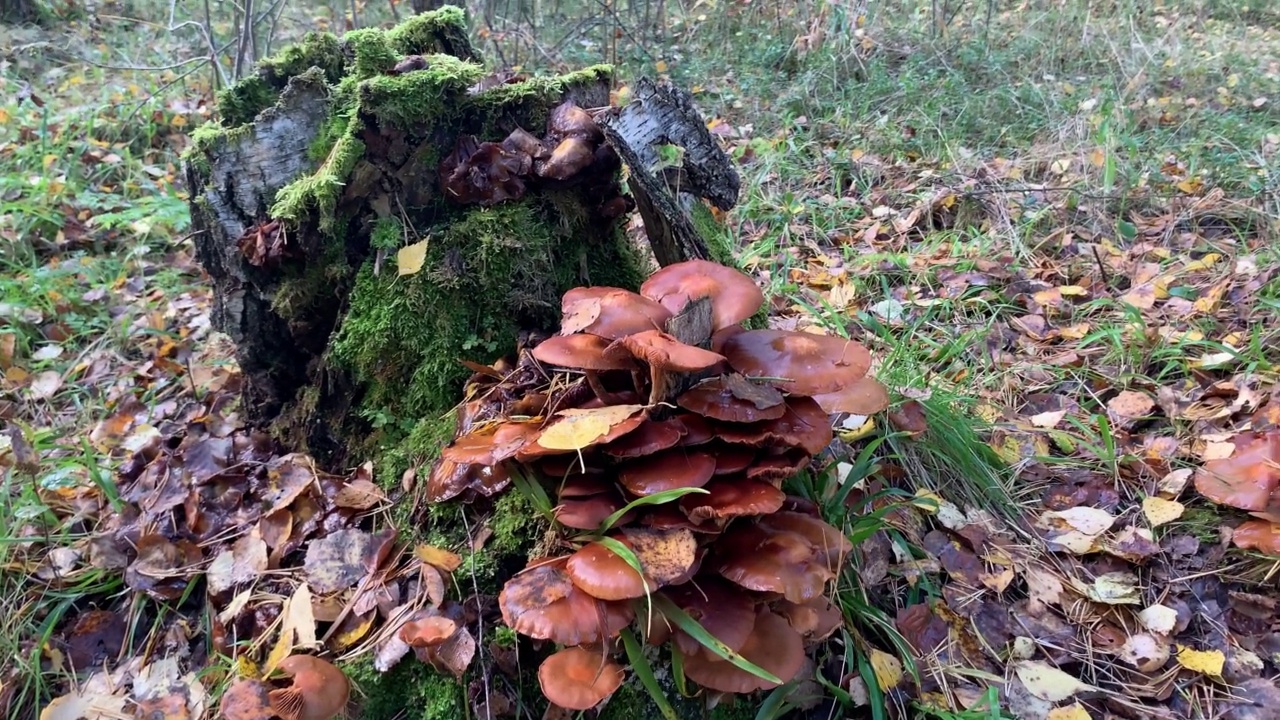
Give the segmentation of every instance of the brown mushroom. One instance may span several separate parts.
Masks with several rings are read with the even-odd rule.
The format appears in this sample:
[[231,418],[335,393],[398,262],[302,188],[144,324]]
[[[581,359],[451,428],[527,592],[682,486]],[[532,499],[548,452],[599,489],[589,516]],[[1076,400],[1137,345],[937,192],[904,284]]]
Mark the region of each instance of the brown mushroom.
[[519,633],[530,637],[568,645],[601,641],[615,636],[635,618],[630,603],[601,601],[576,588],[565,570],[566,556],[526,570],[509,579],[499,594],[498,600],[504,623]]
[[[603,521],[625,506],[613,491],[599,494],[579,497],[562,497],[553,512],[557,521],[566,527],[584,530],[596,530]],[[619,524],[628,522],[635,517],[634,511],[629,511],[618,520]]]
[[693,346],[682,343],[667,333],[655,329],[629,335],[614,342],[605,354],[625,352],[647,364],[650,369],[650,406],[665,401],[672,387],[673,374],[702,371],[716,366],[725,360],[724,356]]
[[269,720],[275,717],[269,698],[270,686],[260,680],[249,678],[242,678],[229,686],[220,699],[219,708],[220,717],[224,720]]
[[794,475],[809,464],[812,455],[799,448],[791,448],[779,453],[768,454],[757,459],[745,472],[747,478],[778,483]]
[[575,586],[595,598],[608,601],[625,600],[644,596],[653,586],[621,557],[601,543],[589,543],[570,556],[565,567],[565,571]]
[[721,421],[747,423],[780,418],[786,411],[783,395],[775,388],[765,383],[755,383],[736,373],[703,380],[676,398],[676,402],[680,407],[700,415]]
[[515,456],[517,452],[536,437],[540,431],[539,424],[532,422],[506,422],[481,427],[457,438],[440,452],[442,457],[453,462],[463,464],[471,463],[489,466],[497,464]]
[[[762,608],[756,617],[750,636],[739,651],[744,658],[776,676],[785,683],[796,677],[804,663],[805,656],[802,639],[781,616]],[[702,652],[686,656],[684,669],[688,678],[708,689],[730,693],[746,693],[777,687],[777,684],[761,678],[717,657]]]
[[713,480],[705,486],[707,494],[691,493],[680,498],[680,506],[692,522],[699,523],[712,519],[723,520],[733,517],[761,515],[775,512],[782,507],[785,497],[784,493],[767,482],[751,479],[726,478]]
[[753,316],[764,303],[763,293],[749,276],[733,268],[706,260],[695,259],[666,266],[650,276],[641,286],[641,294],[658,301],[674,313],[678,313],[689,301],[710,296],[712,305],[713,330],[720,330],[741,322]]
[[513,154],[521,153],[535,160],[542,160],[550,156],[550,152],[536,136],[520,128],[515,128],[502,143],[504,149]]
[[563,181],[571,178],[590,166],[594,158],[594,150],[590,142],[578,137],[566,137],[552,151],[550,157],[543,161],[537,161],[534,165],[534,173],[540,177]]
[[543,693],[552,704],[571,710],[584,711],[596,706],[620,687],[624,678],[623,670],[618,664],[598,654],[580,647],[569,647],[551,655],[539,666],[538,679]]
[[441,457],[434,460],[427,484],[427,499],[431,502],[444,502],[472,490],[484,496],[491,496],[504,489],[510,484],[511,478],[507,469],[501,465],[491,465],[456,463]]
[[666,529],[687,529],[693,532],[707,534],[718,534],[723,529],[711,522],[699,523],[694,523],[674,504],[662,504],[652,509],[640,517],[640,522],[643,526],[661,530]]
[[603,136],[602,130],[589,113],[570,100],[563,103],[553,108],[548,117],[547,127],[548,135],[555,137],[575,137],[594,142],[600,140]]
[[756,458],[757,454],[754,448],[743,446],[719,443],[714,443],[703,450],[713,455],[716,460],[715,476],[737,475],[748,469]]
[[782,378],[773,382],[780,390],[797,395],[813,395],[836,392],[866,375],[872,362],[869,352],[860,344],[840,337],[785,330],[748,330],[726,339],[723,345],[724,355],[733,369],[749,377]]
[[452,637],[459,629],[458,623],[447,617],[439,615],[435,615],[403,623],[399,632],[400,639],[413,648],[428,648],[440,645]]
[[777,443],[787,447],[801,448],[810,455],[817,455],[832,441],[834,434],[830,424],[830,416],[811,398],[793,395],[786,400],[786,411],[781,418],[752,424],[730,423],[720,423],[715,426],[715,432],[721,441],[760,447]]
[[812,515],[800,512],[783,511],[773,513],[760,519],[759,523],[763,526],[776,531],[795,533],[805,538],[815,549],[820,560],[825,563],[830,570],[836,571],[853,550],[853,545],[839,529]]
[[[571,289],[562,296],[561,306],[562,314],[560,334],[567,335],[580,332],[615,340],[640,332],[662,328],[671,317],[671,313],[657,303],[629,290],[606,286],[591,286]],[[617,362],[633,362],[629,355],[623,353],[617,356]]]
[[810,641],[824,640],[843,624],[843,617],[839,609],[824,596],[799,604],[783,600],[773,603],[772,608],[788,620],[794,630]]
[[706,444],[715,437],[715,433],[704,417],[690,413],[677,414],[673,419],[677,421],[684,427],[685,434],[678,444],[683,447],[692,447]]
[[649,455],[675,446],[686,435],[686,428],[679,420],[669,419],[661,421],[648,420],[636,430],[614,442],[602,447],[604,453],[616,458],[631,458]]
[[811,397],[828,413],[849,413],[862,416],[871,415],[888,408],[890,401],[887,388],[872,377],[862,377],[848,384],[840,390],[830,393],[817,394]]
[[1241,433],[1233,438],[1234,452],[1227,458],[1207,461],[1195,474],[1194,481],[1197,491],[1215,502],[1255,513],[1267,511],[1276,501],[1272,499],[1280,485],[1280,429],[1266,432]]
[[810,600],[821,595],[827,582],[834,578],[824,556],[804,537],[796,533],[779,531],[764,525],[758,519],[754,524],[734,526],[716,541],[709,559],[715,558],[712,569],[727,579],[749,590],[780,593],[787,599],[798,603]]
[[618,396],[605,390],[598,371],[627,370],[637,367],[633,359],[615,354],[606,357],[605,352],[610,343],[608,339],[592,334],[553,335],[537,345],[531,352],[534,358],[544,363],[567,368],[583,370],[588,383],[598,399],[607,404],[617,403]]
[[501,144],[490,142],[478,143],[474,136],[462,135],[458,139],[455,149],[442,163],[439,170],[441,187],[446,198],[459,203],[487,206],[504,201],[518,199],[524,195],[525,187],[520,175],[527,170],[528,160],[521,155],[508,153]]
[[350,683],[346,676],[334,665],[317,657],[306,655],[293,655],[281,661],[278,668],[292,679],[290,686],[271,690],[268,695],[271,709],[284,720],[329,720],[345,711],[350,692]]
[[710,454],[679,448],[674,448],[630,462],[620,468],[618,475],[618,482],[635,496],[644,496],[673,489],[701,487],[706,484],[714,474],[716,461]]
[[[693,581],[682,585],[665,588],[660,591],[701,625],[711,635],[735,652],[739,651],[748,640],[756,620],[756,603],[745,593],[735,586],[715,576],[700,576]],[[700,643],[681,629],[674,629],[675,644],[686,657],[706,651]]]

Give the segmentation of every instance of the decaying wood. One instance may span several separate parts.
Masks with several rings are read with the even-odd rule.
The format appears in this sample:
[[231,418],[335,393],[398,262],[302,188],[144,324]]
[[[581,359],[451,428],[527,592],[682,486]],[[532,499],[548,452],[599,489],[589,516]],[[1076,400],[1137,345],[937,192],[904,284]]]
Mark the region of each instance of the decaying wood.
[[[688,93],[670,84],[660,84],[643,77],[633,88],[633,98],[626,106],[605,112],[598,119],[605,131],[606,138],[629,168],[628,184],[643,220],[650,245],[659,264],[664,266],[690,259],[710,259],[706,243],[691,221],[690,212],[693,203],[706,199],[721,210],[729,210],[735,205],[740,188],[740,179],[729,158],[716,143]],[[673,146],[669,155],[679,156],[679,164],[666,166],[671,160],[663,158],[663,146]]]

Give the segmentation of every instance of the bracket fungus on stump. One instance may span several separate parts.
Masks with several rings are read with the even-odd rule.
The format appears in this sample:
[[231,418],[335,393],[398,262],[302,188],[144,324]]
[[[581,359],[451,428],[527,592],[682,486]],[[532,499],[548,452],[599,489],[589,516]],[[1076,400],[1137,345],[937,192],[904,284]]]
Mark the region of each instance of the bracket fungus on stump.
[[[477,380],[500,399],[474,412],[485,421],[458,435],[444,453],[436,473],[522,475],[545,485],[561,530],[542,555],[508,581],[498,597],[503,620],[519,634],[563,647],[544,661],[538,675],[549,701],[575,711],[596,706],[620,685],[624,671],[609,658],[620,632],[638,618],[650,618],[648,598],[665,598],[652,606],[652,622],[643,628],[650,644],[668,644],[683,657],[688,679],[718,693],[750,693],[778,685],[707,648],[679,626],[691,618],[731,651],[785,683],[795,678],[805,661],[806,647],[826,639],[838,625],[840,614],[825,595],[853,547],[840,531],[788,499],[782,484],[832,441],[831,412],[880,410],[886,390],[869,376],[870,353],[846,339],[775,330],[746,330],[737,325],[762,307],[763,295],[746,274],[714,263],[695,261],[662,268],[635,293],[610,287],[574,288],[563,295],[560,332],[521,352],[514,366],[541,365],[543,373],[511,374],[495,383],[484,374]],[[520,418],[509,411],[518,398],[537,398],[538,411]],[[679,324],[691,312],[703,312],[704,322]]]

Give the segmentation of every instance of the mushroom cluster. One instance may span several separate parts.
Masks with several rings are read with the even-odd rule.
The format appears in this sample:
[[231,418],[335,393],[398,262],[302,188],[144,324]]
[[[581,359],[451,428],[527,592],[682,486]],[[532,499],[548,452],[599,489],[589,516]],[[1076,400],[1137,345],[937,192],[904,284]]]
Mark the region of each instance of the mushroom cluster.
[[[796,677],[806,659],[806,645],[822,641],[840,625],[840,614],[825,595],[852,546],[840,530],[823,521],[814,506],[784,492],[783,484],[832,441],[831,413],[873,414],[889,403],[885,388],[867,375],[872,359],[864,347],[845,338],[741,326],[763,306],[764,296],[748,275],[712,262],[697,260],[666,266],[648,278],[638,293],[611,287],[579,287],[563,294],[561,330],[522,351],[518,361],[495,368],[477,366],[459,416],[458,433],[432,469],[427,493],[434,502],[467,494],[492,495],[520,476],[541,482],[553,500],[561,544],[507,581],[498,598],[503,621],[519,634],[563,647],[546,659],[538,673],[544,693],[554,704],[577,711],[595,706],[620,686],[624,672],[614,660],[619,633],[638,619],[647,642],[670,645],[689,680],[721,693],[748,693],[779,685],[741,662],[742,658],[783,683]],[[698,639],[693,621],[722,644],[713,649]]]
[[597,212],[606,219],[617,217],[634,208],[633,202],[622,194],[616,175],[621,166],[618,156],[604,140],[603,132],[589,113],[571,101],[566,101],[550,111],[544,136],[539,138],[519,126],[500,142],[480,142],[474,135],[460,135],[454,149],[442,162],[439,168],[440,185],[446,197],[455,203],[487,206],[524,197],[530,183],[553,188],[586,186],[598,203]]

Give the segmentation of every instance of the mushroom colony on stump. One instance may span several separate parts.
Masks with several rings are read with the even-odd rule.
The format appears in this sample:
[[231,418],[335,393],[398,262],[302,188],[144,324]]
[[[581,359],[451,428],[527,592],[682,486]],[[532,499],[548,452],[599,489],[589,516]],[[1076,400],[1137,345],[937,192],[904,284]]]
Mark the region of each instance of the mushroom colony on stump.
[[522,351],[513,362],[476,367],[459,410],[455,437],[432,468],[427,491],[431,502],[495,495],[522,477],[543,485],[554,506],[558,540],[507,582],[498,597],[503,621],[520,634],[564,648],[545,659],[538,673],[545,696],[557,705],[578,711],[596,706],[620,686],[624,671],[614,660],[620,631],[636,622],[650,644],[667,644],[682,656],[686,678],[721,693],[749,693],[777,685],[709,650],[679,626],[691,617],[729,649],[784,682],[796,677],[805,661],[806,647],[831,635],[841,618],[824,594],[852,547],[840,530],[824,522],[812,506],[783,492],[783,481],[802,469],[832,441],[831,413],[873,414],[889,403],[885,388],[867,375],[872,361],[865,347],[843,338],[790,331],[742,328],[764,303],[763,293],[747,275],[717,263],[695,260],[667,266],[653,274],[637,293],[613,287],[578,287],[563,294],[561,330]]

